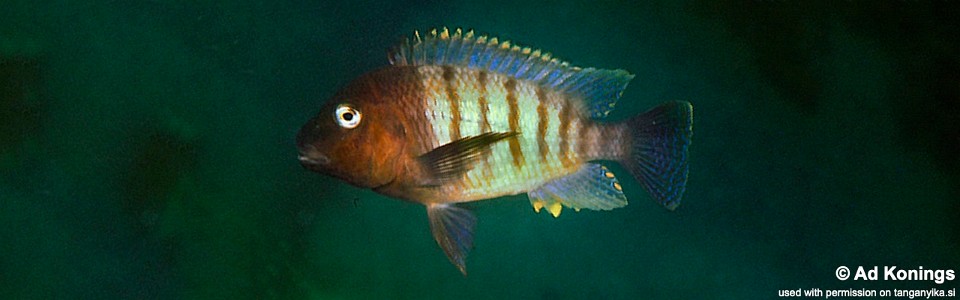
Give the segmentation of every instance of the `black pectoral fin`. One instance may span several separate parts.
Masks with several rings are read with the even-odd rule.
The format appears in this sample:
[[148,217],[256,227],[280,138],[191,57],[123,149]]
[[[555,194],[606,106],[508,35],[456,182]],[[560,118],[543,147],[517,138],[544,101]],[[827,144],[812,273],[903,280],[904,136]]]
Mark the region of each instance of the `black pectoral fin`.
[[425,166],[428,171],[430,176],[429,184],[440,184],[443,180],[455,179],[470,170],[476,162],[481,160],[484,156],[489,153],[490,146],[505,139],[514,137],[519,134],[515,132],[498,133],[492,132],[488,132],[476,136],[466,137],[449,143],[436,148],[424,154],[419,157],[420,162]]
[[473,232],[476,222],[476,218],[473,213],[466,209],[450,204],[431,204],[427,206],[427,210],[431,231],[434,238],[443,250],[450,261],[466,276],[465,261],[466,257],[473,245]]

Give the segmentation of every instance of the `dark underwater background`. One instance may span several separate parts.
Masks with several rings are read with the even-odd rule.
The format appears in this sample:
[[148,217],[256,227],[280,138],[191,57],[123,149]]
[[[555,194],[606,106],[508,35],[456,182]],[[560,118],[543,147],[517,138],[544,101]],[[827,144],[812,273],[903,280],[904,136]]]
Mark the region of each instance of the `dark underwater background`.
[[[960,10],[956,1],[440,1],[27,1],[5,0],[0,7],[0,297],[7,299],[307,299],[502,299],[714,299],[775,298],[781,289],[906,289],[956,288],[959,281],[839,281],[833,273],[840,266],[896,266],[901,269],[960,269]],[[636,75],[610,119],[622,120],[668,100],[688,100],[696,107],[688,187],[680,208],[672,213],[658,206],[622,168],[616,167],[631,205],[614,211],[566,211],[558,218],[534,213],[524,194],[471,204],[479,220],[466,278],[451,265],[431,237],[423,207],[392,199],[304,170],[296,160],[295,133],[329,96],[356,76],[387,64],[386,49],[411,32],[441,26],[470,28],[544,50],[578,66],[625,69]]]

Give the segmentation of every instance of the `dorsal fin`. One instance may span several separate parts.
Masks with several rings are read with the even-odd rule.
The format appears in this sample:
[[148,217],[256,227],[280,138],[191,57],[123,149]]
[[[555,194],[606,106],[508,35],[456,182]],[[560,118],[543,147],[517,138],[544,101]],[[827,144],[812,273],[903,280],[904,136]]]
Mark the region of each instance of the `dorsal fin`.
[[451,32],[445,27],[439,30],[435,29],[421,37],[420,32],[415,32],[413,38],[406,39],[391,49],[388,55],[391,64],[399,66],[410,65],[414,66],[427,65],[452,65],[485,70],[502,74],[523,80],[528,80],[563,93],[571,93],[581,96],[584,100],[579,107],[593,118],[603,118],[610,112],[629,82],[634,76],[623,70],[611,70],[577,67],[553,57],[547,53],[527,47],[523,47],[485,35],[476,36],[472,30],[465,33],[459,28]]

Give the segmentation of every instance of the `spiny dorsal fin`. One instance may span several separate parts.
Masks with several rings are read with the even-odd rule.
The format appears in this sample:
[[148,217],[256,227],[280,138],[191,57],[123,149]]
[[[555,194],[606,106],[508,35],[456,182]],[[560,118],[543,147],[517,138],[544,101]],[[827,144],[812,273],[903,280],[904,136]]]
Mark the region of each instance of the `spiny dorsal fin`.
[[422,37],[419,31],[415,31],[412,39],[407,38],[393,48],[389,53],[388,57],[392,65],[459,65],[484,68],[504,61],[500,60],[491,61],[495,58],[508,58],[512,61],[517,58],[525,60],[539,61],[543,63],[576,70],[581,68],[571,66],[566,62],[551,57],[551,53],[544,53],[540,50],[514,45],[509,41],[500,42],[498,38],[485,35],[476,36],[473,30],[464,33],[462,29],[458,28],[451,33],[445,26],[441,30],[433,29],[427,34]]
[[451,31],[444,27],[439,30],[435,29],[421,37],[420,32],[415,32],[412,39],[406,39],[391,49],[388,55],[391,64],[396,66],[451,65],[485,70],[502,74],[524,80],[528,80],[562,93],[570,93],[580,95],[584,100],[576,105],[593,118],[603,118],[610,112],[629,82],[634,76],[623,70],[611,70],[577,67],[553,57],[548,53],[528,47],[523,47],[485,35],[476,36],[472,30],[465,33],[459,28]]

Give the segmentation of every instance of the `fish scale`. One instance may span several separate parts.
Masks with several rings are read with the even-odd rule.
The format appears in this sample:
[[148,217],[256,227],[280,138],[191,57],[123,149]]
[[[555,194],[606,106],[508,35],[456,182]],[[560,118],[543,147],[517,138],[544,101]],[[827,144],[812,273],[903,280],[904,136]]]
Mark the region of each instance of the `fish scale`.
[[[513,91],[508,90],[510,78],[499,74],[487,74],[487,84],[480,84],[481,71],[458,67],[420,66],[417,73],[422,82],[426,115],[434,138],[430,145],[431,149],[457,139],[455,132],[459,132],[460,137],[481,135],[484,119],[489,123],[491,132],[509,132],[514,130],[520,134],[517,138],[523,161],[521,165],[514,164],[517,158],[509,143],[502,143],[491,146],[491,154],[465,174],[461,182],[453,182],[443,187],[451,202],[471,201],[525,192],[555,178],[571,173],[582,160],[575,147],[583,142],[578,134],[579,124],[583,123],[578,116],[571,120],[566,145],[567,151],[561,152],[560,120],[571,116],[562,117],[563,107],[571,104],[560,94],[547,90],[527,81],[516,81]],[[516,96],[517,118],[517,128],[512,128],[509,98],[510,93]],[[486,99],[487,115],[483,114],[479,101],[481,97]],[[455,106],[459,114],[458,119],[453,112]],[[453,71],[452,77],[443,73]],[[545,118],[541,118],[541,109]],[[538,89],[542,96],[538,97]]]

